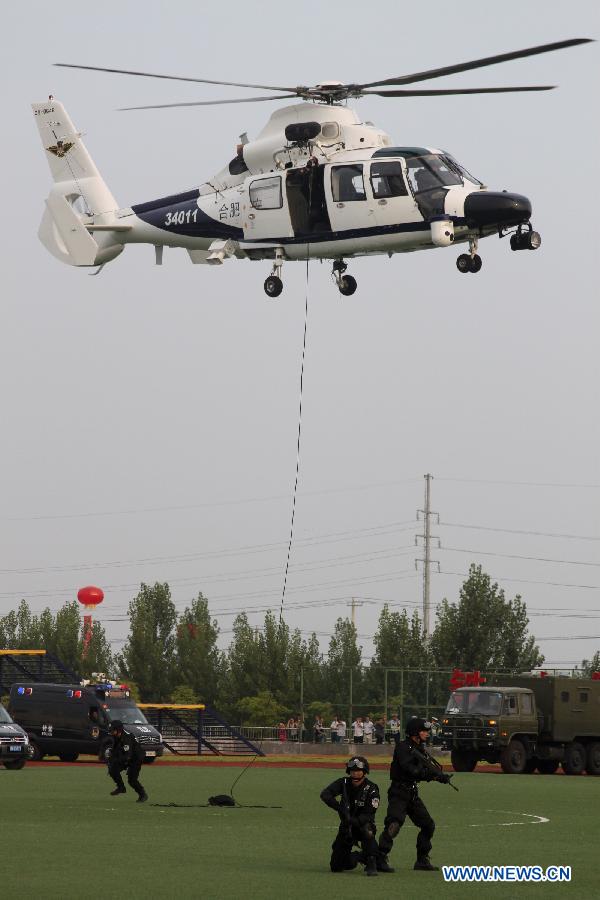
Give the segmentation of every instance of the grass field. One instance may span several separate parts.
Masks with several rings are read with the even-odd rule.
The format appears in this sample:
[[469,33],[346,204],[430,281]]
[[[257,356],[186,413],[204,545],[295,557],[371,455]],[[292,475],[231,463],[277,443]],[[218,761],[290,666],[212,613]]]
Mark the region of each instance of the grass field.
[[[238,802],[282,808],[202,808],[210,794],[227,793],[240,768],[155,766],[143,768],[142,779],[151,798],[147,804],[136,804],[133,792],[114,798],[108,796],[113,784],[99,766],[28,766],[18,773],[0,769],[0,817],[2,837],[0,896],[70,900],[116,895],[131,898],[179,897],[228,898],[306,898],[310,900],[364,894],[374,898],[396,896],[408,900],[438,897],[600,898],[597,862],[600,780],[587,777],[515,776],[478,773],[456,775],[459,794],[440,784],[422,785],[421,793],[437,823],[432,860],[438,864],[506,864],[571,865],[571,884],[445,884],[441,873],[413,872],[415,829],[408,821],[396,841],[390,860],[397,872],[366,880],[362,870],[333,875],[328,868],[330,845],[337,827],[337,816],[319,801],[319,790],[340,774],[340,769],[250,768],[234,791]],[[388,784],[385,771],[372,774],[384,794]],[[378,825],[382,826],[386,803],[382,803]]]

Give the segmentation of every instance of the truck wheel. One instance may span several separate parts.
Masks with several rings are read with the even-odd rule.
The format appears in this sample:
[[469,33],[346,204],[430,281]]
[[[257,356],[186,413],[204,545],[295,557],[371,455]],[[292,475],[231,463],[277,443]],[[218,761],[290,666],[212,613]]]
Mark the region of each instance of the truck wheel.
[[5,768],[9,770],[18,770],[22,769],[25,765],[26,760],[22,759],[23,760],[8,761],[4,762]]
[[451,754],[451,761],[453,768],[456,772],[472,772],[476,766],[477,760],[477,755],[473,751],[458,749],[452,749]]
[[79,754],[75,752],[64,752],[59,755],[59,759],[63,762],[75,762],[78,758]]
[[29,744],[29,748],[30,758],[35,761],[39,761],[43,759],[45,755],[38,744],[34,741],[30,740]]
[[537,767],[540,774],[554,774],[557,770],[559,765],[559,761],[552,759],[540,759],[537,763]]
[[589,745],[587,749],[587,753],[586,770],[589,775],[600,776],[600,742],[596,742]]
[[525,748],[522,742],[517,739],[513,739],[505,749],[501,752],[500,762],[503,772],[509,774],[521,774],[525,772],[527,761],[527,756]]
[[582,774],[586,765],[586,754],[584,746],[578,742],[574,742],[566,747],[565,757],[562,763],[563,772],[568,775],[577,775]]

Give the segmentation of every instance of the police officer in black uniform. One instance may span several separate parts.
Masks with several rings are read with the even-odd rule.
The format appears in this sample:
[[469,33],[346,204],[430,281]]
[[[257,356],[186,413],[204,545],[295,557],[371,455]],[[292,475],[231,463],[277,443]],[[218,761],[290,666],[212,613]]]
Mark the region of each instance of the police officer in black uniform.
[[138,803],[144,802],[149,798],[139,780],[139,776],[145,753],[139,742],[134,735],[124,731],[123,722],[116,720],[111,723],[110,731],[113,742],[112,747],[107,751],[108,761],[108,773],[117,786],[111,793],[111,797],[127,792],[120,772],[126,769],[128,784],[138,793]]
[[[360,860],[365,863],[365,873],[370,876],[377,876],[379,851],[375,838],[376,828],[374,820],[380,802],[379,787],[365,776],[369,774],[369,763],[365,757],[358,756],[350,759],[346,766],[346,778],[339,778],[323,790],[320,795],[322,801],[339,814],[340,822],[338,833],[332,845],[332,852],[330,866],[332,872],[339,872],[355,868]],[[362,850],[360,854],[352,851],[353,844],[359,844]],[[380,871],[393,871],[387,865]]]
[[388,793],[388,809],[379,843],[379,850],[385,859],[392,848],[393,842],[404,822],[407,815],[419,830],[416,843],[417,859],[414,865],[415,870],[435,871],[439,869],[430,862],[431,839],[435,829],[435,824],[418,793],[417,783],[421,781],[438,781],[442,783],[450,783],[450,777],[436,768],[428,759],[425,746],[431,730],[431,723],[422,719],[414,717],[409,722],[406,729],[407,739],[396,744],[390,769],[391,784]]

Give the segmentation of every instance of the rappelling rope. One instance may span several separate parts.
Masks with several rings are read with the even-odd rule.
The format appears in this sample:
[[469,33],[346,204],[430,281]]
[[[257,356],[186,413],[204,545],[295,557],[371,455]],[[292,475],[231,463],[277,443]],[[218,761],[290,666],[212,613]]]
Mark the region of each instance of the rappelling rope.
[[307,252],[305,291],[305,311],[303,343],[300,378],[299,410],[298,417],[296,470],[292,501],[292,507],[290,531],[282,594],[279,615],[279,623],[282,624],[285,598],[294,533],[294,529],[297,493],[299,479],[300,463],[301,437],[303,391],[305,358],[306,354],[309,292],[309,259]]

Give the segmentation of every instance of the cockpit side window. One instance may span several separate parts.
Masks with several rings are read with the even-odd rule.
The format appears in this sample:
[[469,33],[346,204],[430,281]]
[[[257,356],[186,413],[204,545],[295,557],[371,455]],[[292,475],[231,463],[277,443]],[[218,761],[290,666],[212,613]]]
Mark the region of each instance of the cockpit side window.
[[249,196],[252,207],[256,209],[278,209],[282,207],[282,188],[280,176],[276,176],[258,180],[251,182],[249,189]]
[[434,154],[429,154],[422,156],[408,157],[407,164],[408,176],[412,189],[415,194],[463,184],[462,177],[454,166],[442,156]]
[[334,202],[348,202],[365,200],[366,198],[363,176],[363,165],[341,165],[332,167],[331,181],[332,187],[332,194]]
[[387,161],[385,162],[375,162],[371,164],[371,182],[374,198],[386,198],[400,196],[406,196],[408,193],[404,179],[400,161]]

